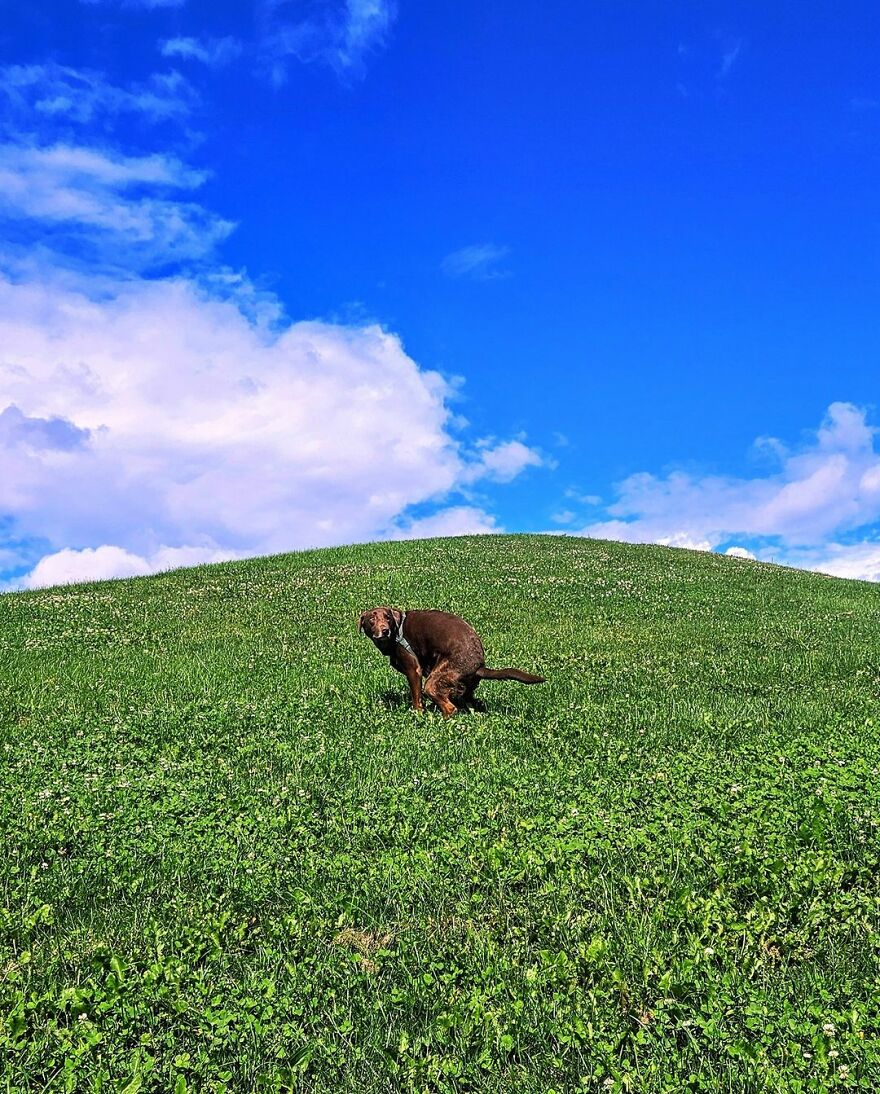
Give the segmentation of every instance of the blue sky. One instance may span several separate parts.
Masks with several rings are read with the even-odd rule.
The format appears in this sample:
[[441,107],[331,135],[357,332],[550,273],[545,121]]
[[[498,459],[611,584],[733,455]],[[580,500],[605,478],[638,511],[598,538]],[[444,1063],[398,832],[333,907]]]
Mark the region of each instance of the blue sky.
[[879,87],[876,72],[880,24],[869,4],[543,3],[445,5],[404,0],[246,0],[226,4],[181,0],[70,0],[11,8],[0,36],[0,450],[0,577],[10,587],[368,538],[491,530],[575,532],[744,553],[852,576],[880,579],[880,459],[876,448]]

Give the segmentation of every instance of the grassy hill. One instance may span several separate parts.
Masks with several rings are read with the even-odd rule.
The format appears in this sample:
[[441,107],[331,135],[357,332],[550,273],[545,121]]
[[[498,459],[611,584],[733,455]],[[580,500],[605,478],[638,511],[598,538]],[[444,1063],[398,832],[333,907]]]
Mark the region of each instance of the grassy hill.
[[[818,1091],[880,1088],[880,711],[880,588],[705,554],[556,537],[494,536],[365,546],[284,556],[131,580],[0,597],[0,1071],[5,1091],[529,1091]],[[542,687],[486,682],[479,691],[489,710],[448,721],[406,709],[406,683],[356,630],[359,611],[383,603],[460,612],[482,633],[490,665],[513,664],[548,676]]]

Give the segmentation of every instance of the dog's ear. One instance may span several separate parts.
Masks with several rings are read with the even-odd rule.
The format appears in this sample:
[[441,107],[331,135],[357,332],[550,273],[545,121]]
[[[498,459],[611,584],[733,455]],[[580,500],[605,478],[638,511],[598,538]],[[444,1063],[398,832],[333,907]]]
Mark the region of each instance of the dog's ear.
[[399,610],[392,608],[386,610],[388,610],[391,615],[394,622],[396,628],[399,629],[403,617],[403,613]]
[[369,612],[366,611],[361,613],[359,620],[359,625],[358,629],[361,634],[365,634],[365,628],[364,624]]

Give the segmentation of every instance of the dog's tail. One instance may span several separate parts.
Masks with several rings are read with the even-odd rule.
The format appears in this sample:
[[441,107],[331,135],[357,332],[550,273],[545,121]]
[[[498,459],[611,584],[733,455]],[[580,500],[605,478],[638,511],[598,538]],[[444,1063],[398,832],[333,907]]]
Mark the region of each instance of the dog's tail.
[[477,670],[475,675],[480,679],[513,680],[526,684],[540,684],[545,682],[545,678],[538,676],[529,674],[521,670],[514,668],[490,669],[485,666]]

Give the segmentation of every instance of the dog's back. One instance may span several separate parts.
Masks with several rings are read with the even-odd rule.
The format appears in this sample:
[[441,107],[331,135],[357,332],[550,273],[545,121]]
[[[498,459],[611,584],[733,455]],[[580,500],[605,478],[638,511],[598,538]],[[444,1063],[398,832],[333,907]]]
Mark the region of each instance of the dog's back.
[[415,610],[407,613],[404,626],[406,640],[416,649],[426,676],[440,660],[449,660],[462,675],[475,674],[485,663],[484,648],[478,635],[466,621],[456,615],[438,610]]

